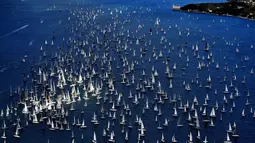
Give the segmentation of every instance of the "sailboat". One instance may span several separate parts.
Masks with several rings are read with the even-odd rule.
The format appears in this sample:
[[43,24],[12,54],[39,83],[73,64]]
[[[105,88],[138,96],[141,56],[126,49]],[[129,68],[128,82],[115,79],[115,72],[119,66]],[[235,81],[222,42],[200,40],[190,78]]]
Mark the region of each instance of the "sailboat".
[[197,130],[197,139],[200,140],[200,130]]
[[80,127],[81,128],[86,128],[88,126],[85,125],[85,121],[84,118]]
[[164,143],[165,141],[164,134],[162,132],[161,141],[162,142]]
[[5,130],[3,130],[3,135],[1,137],[2,139],[6,139],[7,138],[6,135]]
[[103,130],[103,136],[104,138],[107,134],[105,128]]
[[126,131],[125,138],[126,141],[128,141],[128,131]]
[[229,133],[227,133],[227,136],[225,141],[223,142],[226,143],[232,143],[231,139],[230,141]]
[[230,123],[229,122],[229,127],[227,131],[228,133],[232,133],[233,131],[232,132],[232,127]]
[[200,119],[196,118],[196,127],[194,127],[198,130],[202,129],[200,127],[199,120]]
[[207,138],[207,136],[205,136],[205,138],[203,142],[204,143],[208,143]]
[[173,87],[172,83],[172,79],[170,79],[169,88],[172,89]]
[[115,103],[113,102],[112,108],[110,110],[114,112],[118,111],[117,110],[115,107]]
[[160,22],[160,19],[158,17],[155,22],[155,25],[158,26],[159,26]]
[[242,113],[242,117],[245,117],[245,110],[243,108]]
[[120,123],[121,125],[125,125],[126,120],[125,119],[125,115],[122,115],[122,119]]
[[174,112],[173,116],[175,117],[179,116],[178,115],[176,108],[174,108]]
[[229,93],[227,85],[225,85],[225,88],[224,93],[227,94]]
[[164,129],[161,127],[160,122],[159,121],[159,123],[157,129],[160,130]]
[[189,135],[188,134],[188,139],[189,137],[188,143],[193,143],[193,139],[191,131]]
[[146,104],[144,108],[144,109],[148,110],[149,109],[149,105],[148,98],[146,100]]
[[206,106],[203,111],[202,115],[205,116],[207,115],[206,108]]
[[237,133],[236,128],[235,128],[232,133],[232,137],[237,138],[239,138],[239,134]]
[[236,46],[236,51],[235,49],[236,53],[239,53],[239,50]]
[[253,67],[250,72],[250,74],[254,75],[252,74],[254,74]]
[[55,130],[54,122],[52,120],[51,125],[52,126],[48,129],[52,131]]
[[219,67],[219,63],[216,64],[216,69],[217,69],[221,68]]
[[214,107],[213,106],[210,114],[210,117],[214,117],[215,119],[216,116]]
[[191,91],[190,85],[188,83],[185,87],[185,88],[187,91]]
[[110,137],[108,141],[111,142],[115,142],[114,136],[114,132],[112,131],[110,135]]
[[33,117],[34,115],[33,122],[35,124],[39,123],[38,122],[37,116],[34,110]]
[[168,127],[166,126],[168,126],[168,121],[166,117],[165,120],[164,126]]
[[212,118],[211,118],[209,126],[212,127],[214,127],[215,126]]
[[143,129],[141,125],[140,134],[139,135],[143,137],[144,135],[145,137],[144,127]]
[[71,130],[70,127],[69,123],[67,123],[67,125],[66,130],[69,131]]
[[183,125],[179,122],[181,122],[181,118],[180,116],[177,123],[177,127],[183,127]]
[[177,66],[176,68],[176,63],[174,63],[173,68],[173,70],[176,70]]
[[171,141],[172,139],[172,143],[177,143],[177,141],[175,137],[175,135],[173,135]]
[[14,135],[12,135],[16,138],[20,138],[19,134],[19,130],[17,126],[16,129],[16,130]]
[[90,81],[88,85],[88,90],[89,88],[88,93],[91,93],[95,91],[95,89],[92,83],[92,81]]
[[23,114],[28,114],[28,108],[26,104],[26,101],[24,104],[24,107],[22,111]]
[[94,132],[93,138],[92,142],[95,143],[97,143],[96,133]]

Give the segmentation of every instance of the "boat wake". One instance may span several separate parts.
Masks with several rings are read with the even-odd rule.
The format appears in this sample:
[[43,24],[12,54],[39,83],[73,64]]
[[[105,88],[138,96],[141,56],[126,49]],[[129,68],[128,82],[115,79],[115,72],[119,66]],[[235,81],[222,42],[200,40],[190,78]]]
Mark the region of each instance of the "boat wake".
[[0,37],[0,39],[2,39],[15,33],[17,33],[17,32],[22,30],[28,27],[30,25],[26,24],[28,25],[25,25],[19,28],[14,30],[11,32],[4,35]]

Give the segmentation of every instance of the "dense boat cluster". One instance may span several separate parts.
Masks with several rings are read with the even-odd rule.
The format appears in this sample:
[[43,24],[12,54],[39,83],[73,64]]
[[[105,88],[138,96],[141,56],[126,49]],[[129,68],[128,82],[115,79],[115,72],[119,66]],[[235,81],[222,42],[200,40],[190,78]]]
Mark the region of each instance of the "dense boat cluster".
[[[217,48],[217,42],[209,42],[204,35],[200,41],[186,42],[174,45],[172,39],[168,37],[168,33],[178,30],[176,36],[184,39],[193,33],[188,29],[182,31],[176,23],[167,27],[162,26],[160,17],[154,18],[147,26],[139,22],[139,17],[136,10],[126,7],[104,10],[100,7],[94,8],[78,8],[71,10],[68,19],[71,36],[67,39],[53,35],[52,39],[45,40],[40,49],[42,54],[39,60],[31,66],[30,72],[24,74],[24,85],[10,88],[10,97],[12,101],[6,105],[6,109],[1,109],[1,137],[5,143],[11,138],[19,140],[29,127],[38,124],[37,128],[41,128],[43,132],[68,132],[68,136],[63,136],[67,142],[91,142],[95,143],[104,142],[170,142],[174,143],[181,142],[204,142],[218,142],[231,143],[239,139],[239,130],[242,126],[239,121],[255,118],[255,113],[249,99],[255,93],[245,86],[253,83],[248,79],[254,75],[253,67],[246,67],[250,59],[246,55],[239,63],[234,66],[229,65],[227,57],[224,61],[217,61],[217,55],[212,49]],[[214,139],[208,131],[212,131],[219,125],[224,134],[220,135],[220,139]],[[236,115],[241,118],[228,120],[227,116]],[[59,45],[55,44],[56,39],[62,39]],[[239,54],[239,47],[232,51]],[[100,23],[98,19],[104,19],[106,23]],[[150,9],[140,8],[141,11],[150,11]],[[55,49],[51,54],[48,49]],[[253,50],[252,44],[249,49]],[[219,76],[222,72],[224,76]],[[47,142],[51,142],[49,137]]]

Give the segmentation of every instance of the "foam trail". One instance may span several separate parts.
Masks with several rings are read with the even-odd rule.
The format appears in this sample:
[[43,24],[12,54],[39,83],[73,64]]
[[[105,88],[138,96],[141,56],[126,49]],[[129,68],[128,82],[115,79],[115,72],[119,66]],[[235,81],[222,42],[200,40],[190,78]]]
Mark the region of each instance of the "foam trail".
[[15,33],[19,31],[24,29],[30,25],[27,25],[29,24],[25,25],[17,29],[13,30],[13,31],[2,36],[0,38],[1,39]]

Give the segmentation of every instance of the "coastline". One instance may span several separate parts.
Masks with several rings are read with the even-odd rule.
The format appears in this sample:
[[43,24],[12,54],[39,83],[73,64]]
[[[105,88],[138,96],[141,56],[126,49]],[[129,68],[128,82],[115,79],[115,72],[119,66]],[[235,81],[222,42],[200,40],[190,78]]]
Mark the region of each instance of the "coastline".
[[190,11],[180,10],[182,9],[176,10],[176,9],[173,11],[178,11],[188,13],[201,14],[205,14],[218,16],[229,17],[238,18],[248,20],[255,21],[255,19],[244,17],[232,15],[228,15],[224,14],[220,15],[215,13],[211,13],[203,11]]
[[224,3],[206,3],[190,4],[183,6],[177,6],[173,5],[172,8],[173,11],[180,11],[188,13],[189,13],[208,14],[220,16],[223,16],[234,17],[249,20],[255,21],[255,7],[254,5],[250,5],[242,2],[228,2]]

